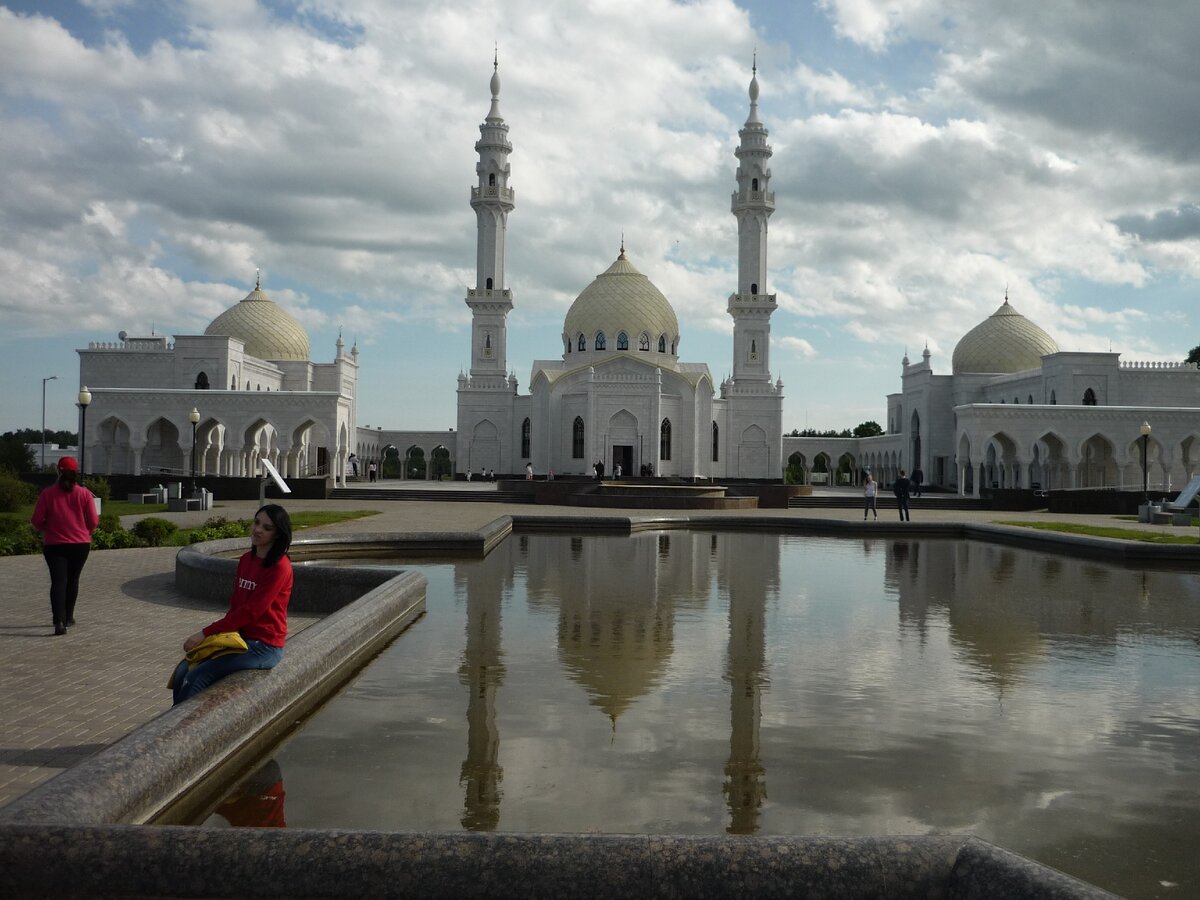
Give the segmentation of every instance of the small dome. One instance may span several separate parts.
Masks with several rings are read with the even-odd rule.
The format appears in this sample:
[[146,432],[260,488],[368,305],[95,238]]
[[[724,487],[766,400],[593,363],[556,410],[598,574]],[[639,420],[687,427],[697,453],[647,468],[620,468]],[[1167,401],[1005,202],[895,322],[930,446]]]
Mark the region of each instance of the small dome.
[[969,373],[1012,373],[1041,367],[1041,356],[1059,352],[1056,343],[1045,331],[1015,310],[1006,298],[1002,306],[993,314],[962,337],[954,349],[951,368],[954,374]]
[[244,341],[246,354],[262,360],[295,360],[308,361],[310,357],[310,345],[308,336],[298,321],[266,295],[257,283],[255,288],[241,301],[218,316],[205,330],[205,335],[222,335],[235,337]]
[[584,334],[587,350],[593,350],[596,333],[604,332],[608,351],[617,350],[617,337],[622,331],[628,336],[630,351],[637,351],[642,333],[649,337],[652,351],[657,351],[659,337],[665,335],[667,348],[670,353],[679,336],[678,321],[670,302],[654,285],[629,262],[622,250],[618,259],[580,294],[567,312],[564,327],[565,338],[575,344],[580,333]]

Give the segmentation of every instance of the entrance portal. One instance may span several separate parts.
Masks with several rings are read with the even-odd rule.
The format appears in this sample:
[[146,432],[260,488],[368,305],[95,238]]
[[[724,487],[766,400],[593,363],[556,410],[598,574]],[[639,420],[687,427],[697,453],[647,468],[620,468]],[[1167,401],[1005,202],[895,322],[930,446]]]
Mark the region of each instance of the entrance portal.
[[621,477],[630,477],[633,473],[633,449],[632,445],[613,445],[611,458],[612,462],[612,467],[611,471],[615,474],[618,464],[621,468]]

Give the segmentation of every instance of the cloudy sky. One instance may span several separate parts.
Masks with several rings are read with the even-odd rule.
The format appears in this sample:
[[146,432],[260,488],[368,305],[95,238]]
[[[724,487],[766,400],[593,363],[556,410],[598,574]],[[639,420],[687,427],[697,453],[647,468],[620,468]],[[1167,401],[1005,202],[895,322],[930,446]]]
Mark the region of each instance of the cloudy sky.
[[497,45],[517,204],[508,227],[509,361],[525,391],[533,359],[559,357],[562,319],[573,298],[615,258],[623,232],[631,261],[669,296],[681,321],[683,360],[707,362],[718,380],[730,370],[731,324],[724,303],[736,286],[736,222],[728,210],[752,57],[757,48],[761,114],[774,146],[768,289],[778,294],[771,370],[786,383],[784,427],[842,428],[885,416],[885,393],[899,389],[900,358],[929,346],[935,371],[947,373],[956,340],[1000,305],[1005,295],[1068,350],[1111,350],[1135,360],[1180,360],[1200,339],[1200,101],[1200,5],[1193,0],[952,2],[948,0],[439,0],[0,0],[0,431],[39,424],[42,378],[49,375],[47,425],[74,429],[79,347],[129,334],[195,334],[249,291],[260,268],[265,290],[309,329],[315,361],[330,361],[339,329],[361,349],[359,424],[414,429],[453,426],[455,376],[469,364],[466,289],[474,284],[475,221],[468,197]]

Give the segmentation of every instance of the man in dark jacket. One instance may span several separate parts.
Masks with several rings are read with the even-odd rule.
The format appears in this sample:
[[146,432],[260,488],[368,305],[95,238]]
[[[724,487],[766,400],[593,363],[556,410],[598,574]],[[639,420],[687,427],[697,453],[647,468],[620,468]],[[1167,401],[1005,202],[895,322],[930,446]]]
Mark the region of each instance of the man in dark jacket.
[[910,482],[906,475],[905,470],[901,469],[899,475],[893,483],[893,490],[897,500],[898,508],[901,521],[910,521],[909,505]]

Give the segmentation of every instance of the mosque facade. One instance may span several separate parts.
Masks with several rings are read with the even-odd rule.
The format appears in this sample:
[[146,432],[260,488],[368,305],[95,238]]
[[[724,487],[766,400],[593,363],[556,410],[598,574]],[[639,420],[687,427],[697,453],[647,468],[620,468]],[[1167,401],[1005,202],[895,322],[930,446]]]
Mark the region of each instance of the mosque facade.
[[270,460],[285,477],[332,475],[339,484],[345,484],[356,426],[358,347],[347,352],[339,335],[332,363],[312,363],[308,335],[294,318],[266,295],[257,282],[254,291],[215,319],[201,335],[131,337],[122,331],[117,342],[94,342],[80,351],[80,381],[90,393],[83,438],[87,470],[97,474],[142,474],[187,475],[194,469],[197,475],[244,477],[261,475],[260,459]]
[[734,323],[732,376],[716,385],[707,365],[680,359],[681,331],[673,305],[627,256],[623,240],[618,258],[578,295],[565,317],[559,358],[533,362],[529,394],[520,394],[506,354],[506,324],[515,300],[506,282],[505,251],[508,217],[517,201],[510,180],[508,127],[499,110],[500,78],[493,72],[491,109],[480,128],[476,185],[471,190],[471,205],[477,216],[477,282],[464,299],[472,314],[470,370],[459,375],[455,458],[458,472],[520,473],[530,465],[537,474],[592,474],[597,462],[603,462],[607,473],[695,477],[774,479],[780,474],[783,388],[770,374],[770,318],[776,307],[776,296],[767,292],[767,223],[776,203],[769,185],[771,148],[757,110],[758,84],[755,72],[749,86],[750,110],[735,153],[739,162],[731,207],[738,224],[738,283],[726,306]]
[[784,455],[792,479],[817,483],[857,483],[868,468],[880,482],[888,483],[902,470],[921,469],[925,484],[975,497],[985,488],[1051,490],[1094,488],[1142,489],[1179,490],[1200,471],[1200,367],[1183,362],[1124,362],[1116,352],[1063,352],[1045,331],[1017,311],[1006,296],[1000,308],[961,338],[953,351],[951,375],[934,375],[928,347],[918,363],[902,358],[900,391],[888,395],[885,435],[858,439],[784,437]]

